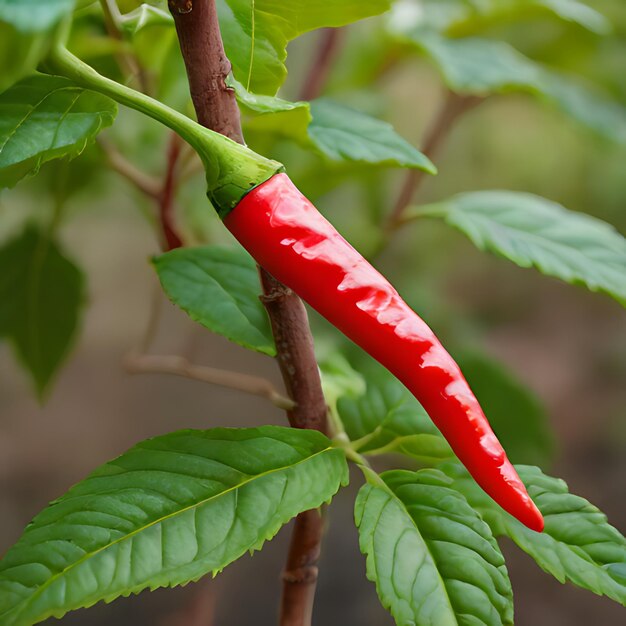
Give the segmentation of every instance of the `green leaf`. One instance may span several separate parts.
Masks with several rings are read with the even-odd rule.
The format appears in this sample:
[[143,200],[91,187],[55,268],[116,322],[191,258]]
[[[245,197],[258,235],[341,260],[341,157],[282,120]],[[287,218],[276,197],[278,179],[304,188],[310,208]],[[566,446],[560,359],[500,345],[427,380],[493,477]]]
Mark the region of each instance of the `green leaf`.
[[478,248],[504,257],[522,267],[535,267],[543,273],[573,284],[582,284],[592,291],[604,292],[626,306],[626,240],[610,225],[588,215],[570,211],[558,204],[532,194],[503,191],[485,191],[461,194],[439,204],[415,209],[412,215],[428,214],[441,216],[449,224],[464,233]]
[[0,249],[0,335],[10,340],[18,357],[30,373],[41,397],[72,345],[84,296],[84,279],[80,270],[64,256],[55,243],[33,228],[29,228],[23,234]]
[[75,0],[0,0],[0,21],[11,24],[17,29],[24,32],[41,32],[49,29],[57,23],[74,9]]
[[275,135],[288,138],[296,141],[303,145],[307,146],[311,143],[308,133],[308,127],[312,120],[309,102],[300,101],[296,102],[291,102],[278,97],[252,93],[236,80],[231,79],[230,84],[235,90],[239,105],[242,112],[246,129]]
[[135,9],[121,16],[120,20],[122,28],[130,34],[135,35],[141,30],[155,26],[174,26],[173,18],[169,12],[148,4],[144,3]]
[[235,77],[249,90],[256,93],[274,95],[285,80],[287,71],[285,65],[287,42],[306,32],[324,27],[339,27],[364,18],[385,12],[390,6],[392,0],[335,0],[331,3],[318,0],[291,0],[287,3],[274,0],[218,0],[218,10],[221,30],[227,55],[232,64]]
[[243,249],[214,245],[196,248],[177,249],[152,259],[163,289],[169,298],[195,321],[212,331],[247,348],[273,356],[275,349],[267,315],[258,297],[260,290],[258,274],[255,262]]
[[489,499],[462,467],[456,464],[448,464],[442,469],[455,480],[455,486],[483,516],[497,535],[510,537],[518,546],[532,557],[542,569],[553,576],[562,583],[568,582],[626,605],[626,579],[623,574],[626,563],[626,539],[608,523],[605,515],[585,499],[570,493],[565,481],[544,475],[538,467],[516,465],[516,469],[545,519],[545,529],[543,533],[537,533],[528,529]]
[[39,514],[0,563],[0,622],[5,626],[28,626],[52,616],[60,617],[68,611],[150,589],[185,584],[211,572],[215,574],[248,551],[260,549],[285,523],[300,512],[318,507],[330,499],[347,480],[347,467],[343,451],[332,448],[328,439],[318,432],[267,426],[250,429],[185,430],[145,441],[100,468]]
[[373,455],[391,452],[406,454],[425,463],[432,463],[453,457],[452,451],[422,406],[396,378],[381,366],[369,362],[356,368],[364,377],[366,384],[366,392],[360,395],[349,395],[339,398],[337,405],[338,414],[349,437],[360,453]]
[[246,128],[291,139],[331,160],[342,162],[352,162],[383,166],[403,167],[421,169],[435,175],[436,169],[429,159],[400,136],[390,124],[327,99],[318,99],[311,102],[290,102],[276,97],[252,94],[236,81],[231,81],[246,117]]
[[451,488],[452,482],[438,470],[422,470],[416,473],[396,470],[383,473],[380,478],[368,470],[368,483],[361,488],[355,506],[355,518],[359,533],[360,549],[367,557],[367,575],[376,585],[381,602],[392,614],[398,625],[433,626],[473,625],[497,626],[513,623],[512,591],[504,559],[488,527],[460,493]]
[[347,359],[340,352],[333,352],[321,358],[318,357],[318,361],[322,382],[324,397],[328,405],[334,409],[339,398],[346,396],[357,396],[365,393],[366,389],[365,381],[361,374],[353,368]]
[[26,176],[35,174],[43,163],[60,157],[73,158],[78,156],[103,128],[113,123],[117,109],[114,101],[97,93],[80,88],[65,78],[40,75],[25,79],[0,95],[0,187],[12,186]]
[[551,459],[554,443],[546,412],[537,397],[527,388],[522,385],[506,368],[504,364],[493,359],[484,354],[475,352],[463,352],[454,356],[489,420],[492,427],[507,453],[508,458],[514,463],[521,462],[529,464],[547,463]]
[[311,102],[311,111],[313,118],[308,130],[311,139],[322,153],[331,159],[373,164],[382,164],[400,167],[420,169],[432,174],[436,174],[436,169],[429,159],[396,133],[392,125],[326,99],[318,99]]
[[505,42],[477,38],[447,39],[425,30],[418,29],[407,32],[401,31],[401,37],[414,45],[433,60],[448,87],[455,92],[484,96],[492,94],[522,91],[553,103],[573,118],[607,139],[621,143],[626,142],[626,108],[609,100],[578,83],[544,68],[523,55]]

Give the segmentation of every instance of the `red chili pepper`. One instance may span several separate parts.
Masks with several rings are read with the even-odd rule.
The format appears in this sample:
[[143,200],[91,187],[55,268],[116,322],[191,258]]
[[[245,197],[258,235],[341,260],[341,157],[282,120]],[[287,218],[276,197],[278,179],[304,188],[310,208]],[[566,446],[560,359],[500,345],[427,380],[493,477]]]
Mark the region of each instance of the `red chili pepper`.
[[427,325],[401,298],[393,286],[355,250],[296,188],[285,173],[278,173],[251,191],[223,218],[226,226],[262,267],[293,290],[336,327],[394,374],[419,400],[461,461],[479,484],[498,504],[528,527],[537,531],[543,530],[544,522],[541,514],[531,499],[491,428],[479,404],[457,365]]

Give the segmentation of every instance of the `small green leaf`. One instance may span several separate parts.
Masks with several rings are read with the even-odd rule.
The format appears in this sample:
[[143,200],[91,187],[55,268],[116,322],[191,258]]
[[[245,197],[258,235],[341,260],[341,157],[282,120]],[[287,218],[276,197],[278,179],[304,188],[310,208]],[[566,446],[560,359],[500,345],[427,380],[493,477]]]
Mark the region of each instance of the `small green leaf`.
[[244,122],[246,129],[288,138],[298,142],[305,146],[310,144],[310,139],[308,135],[308,127],[312,120],[309,102],[300,101],[292,102],[273,96],[255,94],[250,92],[236,80],[231,79],[230,84],[235,90],[240,107],[244,115]]
[[26,176],[35,174],[43,163],[60,157],[73,158],[78,156],[103,128],[113,123],[117,110],[115,102],[107,97],[78,87],[65,78],[39,75],[25,79],[0,95],[0,187],[12,186]]
[[41,32],[49,29],[57,23],[74,9],[75,0],[0,0],[0,21],[11,24],[17,29],[24,32]]
[[551,458],[554,442],[547,415],[538,398],[527,388],[522,385],[507,369],[504,364],[478,352],[454,353],[455,358],[489,420],[494,431],[507,453],[508,458],[513,462],[534,463],[546,463]]
[[168,297],[194,320],[210,330],[227,338],[247,348],[273,356],[275,349],[267,315],[258,297],[260,290],[257,268],[253,260],[243,249],[214,245],[197,248],[177,249],[155,258],[153,262],[164,290]]
[[395,470],[383,474],[379,477],[368,471],[368,483],[361,488],[355,506],[355,518],[358,529],[361,551],[367,555],[367,575],[376,585],[381,602],[392,614],[398,625],[431,626],[473,625],[498,626],[513,623],[512,591],[504,559],[488,527],[462,496],[451,487],[452,483],[445,475],[435,469],[412,472]]
[[313,118],[308,130],[311,139],[322,153],[331,159],[363,163],[420,169],[432,174],[436,174],[436,169],[429,159],[396,133],[392,125],[326,99],[318,99],[311,102],[311,111]]
[[121,16],[120,20],[122,28],[130,34],[135,36],[140,30],[154,26],[174,26],[172,15],[168,12],[159,8],[143,2],[139,7]]
[[335,408],[338,399],[345,396],[353,397],[364,394],[366,390],[366,386],[365,381],[361,374],[353,368],[347,359],[340,352],[333,352],[321,358],[317,357],[320,370],[324,395],[327,403],[331,408]]
[[373,455],[391,452],[406,454],[425,463],[432,463],[453,457],[452,451],[421,405],[414,397],[393,375],[377,364],[367,362],[356,368],[363,376],[366,383],[366,392],[360,395],[347,395],[337,400],[337,411],[348,435],[360,453]]
[[401,37],[414,45],[433,60],[450,89],[459,93],[486,96],[491,94],[523,91],[553,103],[579,122],[606,138],[619,143],[626,143],[626,108],[615,102],[610,101],[579,83],[546,69],[523,55],[506,42],[475,38],[447,39],[421,28],[407,32],[401,30]]
[[145,441],[98,469],[39,514],[0,563],[0,622],[5,626],[30,626],[51,616],[60,617],[72,610],[151,589],[181,585],[219,571],[247,552],[260,549],[285,523],[300,512],[323,505],[347,482],[347,466],[343,451],[331,447],[329,440],[318,432],[268,426],[250,429],[185,430]]
[[392,0],[335,0],[331,3],[318,0],[291,0],[287,2],[277,2],[273,0],[218,0],[219,20],[227,55],[233,66],[234,75],[247,89],[256,93],[275,95],[285,78],[287,71],[284,63],[287,55],[286,47],[288,42],[306,32],[324,27],[339,27],[364,18],[382,13],[389,9]]
[[608,524],[606,517],[600,510],[583,498],[569,493],[566,483],[562,480],[545,475],[536,467],[517,465],[516,470],[545,519],[545,530],[541,533],[532,532],[487,497],[461,465],[449,463],[441,468],[456,481],[454,485],[483,516],[496,535],[510,537],[518,546],[532,557],[542,569],[553,576],[562,583],[568,582],[626,605],[626,579],[622,576],[626,565],[626,540],[617,529]]
[[44,393],[53,376],[66,356],[73,341],[84,296],[84,279],[80,270],[64,256],[55,243],[33,228],[29,228],[23,234],[0,249],[0,334],[11,341],[18,357],[30,373],[40,396]]
[[462,232],[479,248],[504,257],[522,267],[535,267],[543,273],[573,284],[582,284],[592,291],[604,292],[626,306],[626,241],[611,225],[585,214],[570,211],[555,202],[527,193],[499,191],[461,193],[444,202],[414,209],[412,215],[437,215]]

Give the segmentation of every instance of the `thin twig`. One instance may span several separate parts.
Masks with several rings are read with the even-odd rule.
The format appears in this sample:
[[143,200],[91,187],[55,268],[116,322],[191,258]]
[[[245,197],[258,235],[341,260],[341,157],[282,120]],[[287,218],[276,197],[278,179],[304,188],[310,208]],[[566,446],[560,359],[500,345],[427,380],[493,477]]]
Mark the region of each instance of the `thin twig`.
[[345,34],[345,29],[339,28],[323,28],[320,33],[318,45],[313,62],[311,64],[308,72],[302,85],[299,97],[300,100],[312,100],[316,98],[320,95],[332,69],[333,63],[339,50]]
[[[122,50],[115,55],[118,64],[123,73],[135,79],[144,93],[148,93],[148,83],[145,72],[141,66],[136,56],[128,51]],[[109,36],[124,45],[124,39],[121,31],[119,27],[120,20],[122,16],[115,0],[100,0],[102,10],[106,29]]]
[[177,232],[175,224],[174,207],[174,199],[176,190],[178,183],[178,164],[184,142],[176,133],[171,133],[168,150],[167,165],[165,177],[159,200],[159,217],[164,241],[163,246],[165,250],[172,250],[182,246],[182,241]]
[[[218,22],[215,1],[169,0],[169,7],[174,18],[181,48],[187,71],[193,103],[200,123],[243,143],[240,115],[233,91],[226,86],[226,78],[230,70],[230,64],[225,54]],[[311,425],[325,431],[327,409],[322,391],[319,371],[313,349],[313,342],[305,309],[300,299],[262,269],[261,274],[264,293],[263,300],[269,315],[275,339],[282,376],[291,398],[295,401],[295,407],[288,411],[288,417],[292,425],[301,427]],[[292,535],[290,554],[284,576],[280,623],[284,626],[310,626],[317,576],[316,562],[322,537],[322,523],[314,524],[310,520],[319,515],[319,511],[308,511],[297,516]],[[307,575],[302,579],[291,567],[295,563],[299,571],[306,571]]]
[[97,140],[104,153],[111,168],[129,181],[140,191],[149,197],[158,200],[161,194],[161,186],[159,181],[138,168],[121,154],[112,143],[102,136],[98,136]]
[[[430,158],[435,156],[450,132],[458,118],[466,112],[480,103],[482,99],[476,96],[464,96],[449,91],[445,101],[436,117],[425,138],[422,149],[423,153]],[[417,190],[425,179],[427,175],[424,171],[412,169],[407,172],[400,192],[392,210],[389,215],[385,226],[387,231],[391,231],[397,228],[402,221],[402,215],[404,211],[411,202]]]
[[287,410],[292,410],[295,403],[290,399],[280,394],[269,380],[259,377],[226,370],[193,364],[183,357],[175,355],[129,354],[124,361],[124,365],[127,372],[131,374],[167,374],[195,380],[214,385],[225,387],[267,399],[280,409]]

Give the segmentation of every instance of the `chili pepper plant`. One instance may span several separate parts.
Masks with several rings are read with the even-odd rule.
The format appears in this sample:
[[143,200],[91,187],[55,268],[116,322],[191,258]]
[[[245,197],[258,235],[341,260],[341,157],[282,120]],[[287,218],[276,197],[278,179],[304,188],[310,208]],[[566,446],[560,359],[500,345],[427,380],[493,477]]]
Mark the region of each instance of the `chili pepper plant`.
[[[0,624],[26,626],[142,591],[183,585],[217,573],[244,555],[260,549],[293,519],[278,619],[281,626],[310,625],[325,526],[332,521],[332,500],[349,496],[348,483],[358,483],[353,513],[364,571],[397,625],[513,624],[513,591],[498,539],[508,536],[550,576],[626,604],[626,540],[596,507],[532,463],[548,464],[551,437],[541,407],[501,366],[468,351],[463,316],[409,292],[406,299],[377,268],[401,236],[419,237],[419,225],[433,219],[455,228],[481,250],[626,305],[626,242],[616,229],[597,218],[523,191],[466,189],[452,196],[422,198],[422,186],[437,173],[439,149],[461,116],[513,92],[553,108],[571,133],[590,133],[617,151],[626,141],[625,91],[611,72],[589,71],[588,57],[612,46],[621,27],[617,10],[607,1],[607,13],[578,1],[436,2],[413,0],[256,1],[210,0],[132,1],[0,0],[0,182],[4,188],[35,189],[43,208],[6,235],[0,253],[0,329],[44,402],[75,338],[85,303],[86,278],[59,241],[79,191],[93,189],[104,169],[135,187],[160,251],[150,260],[161,291],[201,327],[277,362],[286,391],[278,390],[268,379],[194,364],[182,355],[155,355],[151,344],[158,315],[153,314],[140,349],[129,348],[128,373],[177,374],[263,397],[285,413],[284,424],[234,428],[209,414],[205,430],[184,429],[172,419],[172,433],[158,432],[95,470],[42,510],[0,560]],[[391,125],[387,78],[402,67],[419,89],[426,68],[439,76],[440,105],[418,149]],[[557,52],[561,41],[579,37],[577,58],[564,60]],[[356,185],[357,206],[343,211],[337,190]],[[288,42],[317,29],[298,44],[290,77],[285,67]],[[367,236],[351,245],[350,219],[364,222]],[[430,105],[417,99],[411,106],[412,119],[421,119]],[[542,37],[534,46],[521,36],[530,23]],[[127,140],[154,145],[147,159]],[[422,317],[441,331],[442,342]]]

